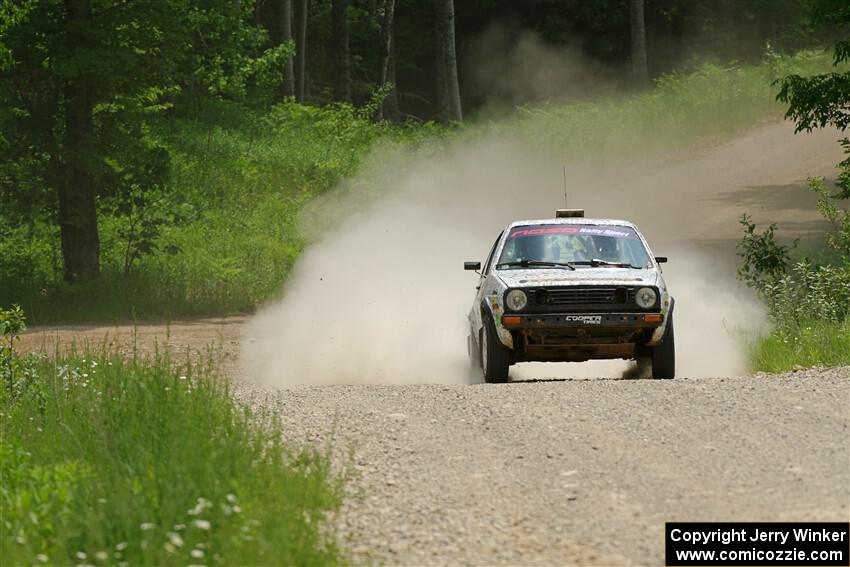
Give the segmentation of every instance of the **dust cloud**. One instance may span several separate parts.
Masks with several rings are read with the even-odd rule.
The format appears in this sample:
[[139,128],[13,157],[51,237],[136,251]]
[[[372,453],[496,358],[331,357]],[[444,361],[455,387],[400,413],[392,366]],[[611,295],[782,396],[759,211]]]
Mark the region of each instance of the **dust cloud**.
[[557,46],[547,43],[537,34],[496,25],[471,40],[464,52],[464,69],[469,71],[464,81],[465,96],[486,106],[483,114],[497,113],[521,104],[591,100],[621,92],[627,86],[624,80],[629,70],[592,60],[583,53],[578,43]]
[[[357,177],[304,211],[304,230],[314,242],[303,254],[283,290],[281,300],[262,309],[247,327],[242,356],[245,374],[272,388],[298,384],[370,383],[464,383],[471,381],[466,352],[467,316],[479,278],[461,269],[464,260],[482,260],[505,224],[518,219],[548,217],[563,204],[563,163],[567,161],[570,206],[586,208],[588,217],[619,217],[635,221],[646,233],[655,254],[671,256],[664,273],[676,300],[677,362],[680,376],[732,375],[745,371],[742,333],[753,333],[763,322],[758,304],[734,280],[734,248],[716,239],[694,240],[692,236],[706,214],[692,199],[681,197],[683,180],[706,168],[723,171],[724,163],[704,164],[705,156],[663,167],[657,161],[625,163],[613,156],[575,163],[549,156],[507,137],[486,136],[459,141],[438,152],[412,154],[387,148],[376,151]],[[618,376],[628,373],[635,363],[619,361],[563,364],[521,364],[511,368],[512,379]],[[711,178],[703,178],[701,184],[711,186]]]

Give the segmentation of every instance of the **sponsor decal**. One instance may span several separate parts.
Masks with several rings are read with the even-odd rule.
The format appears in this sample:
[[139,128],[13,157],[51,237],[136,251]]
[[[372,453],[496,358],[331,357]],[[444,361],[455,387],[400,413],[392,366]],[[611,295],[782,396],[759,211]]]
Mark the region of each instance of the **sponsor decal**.
[[589,325],[597,325],[601,324],[602,319],[602,315],[570,315],[565,317],[565,322],[574,322],[581,323]]
[[620,229],[591,227],[580,228],[578,232],[581,234],[587,234],[608,236],[620,238],[636,238],[635,233],[627,229]]
[[551,226],[549,227],[527,228],[517,228],[512,231],[509,236],[511,238],[522,236],[528,236],[563,233],[577,233],[579,229],[577,227],[561,226]]

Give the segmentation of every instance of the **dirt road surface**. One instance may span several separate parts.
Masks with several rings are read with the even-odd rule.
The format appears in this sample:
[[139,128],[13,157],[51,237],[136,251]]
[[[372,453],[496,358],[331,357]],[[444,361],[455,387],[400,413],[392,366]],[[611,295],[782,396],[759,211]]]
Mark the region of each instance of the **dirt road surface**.
[[[850,515],[850,369],[808,370],[782,375],[732,376],[664,381],[609,379],[517,382],[503,385],[354,385],[298,386],[278,391],[253,386],[236,363],[246,317],[169,323],[33,328],[22,338],[21,349],[52,351],[86,343],[149,354],[166,345],[174,352],[202,358],[211,346],[237,385],[236,396],[246,403],[278,410],[290,441],[331,447],[339,466],[352,474],[344,507],[335,520],[343,541],[356,562],[401,565],[662,565],[664,521],[848,521]],[[803,138],[791,136],[788,125],[757,130],[686,165],[657,173],[659,187],[669,175],[687,180],[679,194],[655,196],[681,202],[678,215],[662,218],[658,237],[719,247],[727,257],[738,232],[737,216],[747,209],[760,221],[777,220],[805,239],[822,228],[803,185],[808,175],[829,175],[841,154],[830,132]],[[644,180],[646,195],[652,195],[653,179]]]
[[[243,403],[279,411],[289,440],[332,449],[338,465],[352,474],[345,506],[336,519],[343,541],[357,563],[399,565],[661,565],[664,521],[847,521],[850,517],[850,368],[764,375],[662,381],[611,379],[522,382],[499,385],[357,385],[301,386],[283,390],[265,390],[239,380],[236,394]],[[129,326],[33,328],[19,346],[36,350],[70,343],[109,344],[127,353],[149,354],[167,344],[175,352],[203,356],[211,345],[233,372],[243,318]]]
[[338,386],[294,388],[265,397],[253,389],[245,398],[279,408],[289,435],[318,444],[332,443],[344,461],[346,447],[354,447],[352,493],[339,520],[357,562],[399,565],[663,565],[664,521],[846,521],[850,515],[850,419],[850,369],[835,371],[809,371],[780,376],[661,381],[600,379],[463,386]]

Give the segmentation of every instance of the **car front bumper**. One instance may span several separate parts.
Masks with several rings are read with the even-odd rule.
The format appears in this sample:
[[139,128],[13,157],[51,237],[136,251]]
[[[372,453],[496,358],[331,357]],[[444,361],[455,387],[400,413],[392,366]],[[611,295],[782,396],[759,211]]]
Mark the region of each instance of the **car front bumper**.
[[532,361],[580,361],[592,359],[633,358],[657,341],[663,333],[665,316],[661,311],[634,313],[561,313],[539,314],[506,314],[501,317],[501,340],[511,351],[513,360],[517,362]]
[[652,329],[662,326],[664,321],[664,315],[658,311],[648,313],[567,313],[545,314],[503,314],[501,320],[503,326],[508,330],[537,329],[551,328],[556,329],[564,328],[568,329],[579,328],[597,329],[602,328],[643,328]]

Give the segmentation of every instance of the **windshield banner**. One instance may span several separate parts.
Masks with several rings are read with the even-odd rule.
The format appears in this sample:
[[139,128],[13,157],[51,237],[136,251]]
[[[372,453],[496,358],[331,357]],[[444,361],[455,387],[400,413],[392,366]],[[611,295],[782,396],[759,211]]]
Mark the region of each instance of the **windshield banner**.
[[591,235],[606,236],[619,238],[638,239],[637,234],[631,229],[627,227],[615,226],[588,226],[566,225],[543,225],[539,226],[527,226],[515,227],[510,233],[508,238],[513,238],[523,236],[529,236],[553,234],[570,234]]

